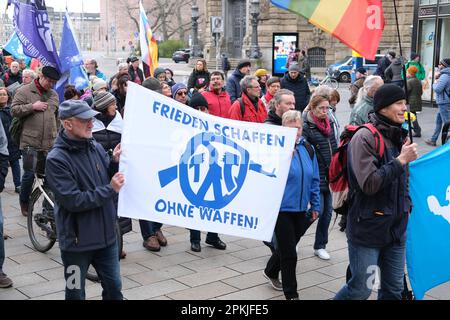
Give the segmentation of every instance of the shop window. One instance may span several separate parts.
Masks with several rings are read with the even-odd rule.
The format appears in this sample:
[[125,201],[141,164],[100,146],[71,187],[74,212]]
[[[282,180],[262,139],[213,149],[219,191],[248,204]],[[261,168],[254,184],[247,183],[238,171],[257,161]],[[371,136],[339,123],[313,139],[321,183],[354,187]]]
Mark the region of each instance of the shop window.
[[326,50],[323,48],[317,47],[312,48],[308,49],[308,56],[311,68],[322,68],[326,67],[326,62],[325,58],[326,54]]

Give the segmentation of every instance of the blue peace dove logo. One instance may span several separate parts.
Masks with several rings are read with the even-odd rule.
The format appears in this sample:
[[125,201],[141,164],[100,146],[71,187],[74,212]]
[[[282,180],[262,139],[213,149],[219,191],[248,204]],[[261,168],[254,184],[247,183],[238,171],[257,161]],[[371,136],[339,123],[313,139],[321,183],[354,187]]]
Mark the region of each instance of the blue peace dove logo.
[[[251,161],[249,152],[230,139],[224,136],[220,136],[210,132],[205,132],[194,136],[189,141],[183,154],[181,155],[179,164],[160,171],[158,173],[160,184],[162,188],[178,178],[182,192],[185,196],[193,205],[198,206],[220,209],[227,205],[237,196],[243,185],[249,170],[274,178],[277,176],[274,174],[275,168],[270,172],[264,171],[261,165]],[[209,159],[207,168],[207,172],[202,175],[201,169],[205,167],[205,162],[206,155]],[[223,145],[227,151],[221,153],[213,144]],[[212,188],[213,199],[207,199],[207,192]]]

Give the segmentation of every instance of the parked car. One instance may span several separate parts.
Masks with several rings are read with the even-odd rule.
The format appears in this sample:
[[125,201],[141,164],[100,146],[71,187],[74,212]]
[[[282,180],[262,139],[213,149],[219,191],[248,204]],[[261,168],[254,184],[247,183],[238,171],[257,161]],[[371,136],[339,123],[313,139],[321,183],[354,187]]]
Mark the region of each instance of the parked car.
[[[327,71],[333,78],[341,82],[351,82],[351,77],[353,70],[353,60],[352,56],[346,56],[345,58],[335,63],[328,66]],[[363,67],[367,70],[368,74],[373,74],[377,67],[378,62],[384,55],[380,54],[376,54],[375,60],[370,60],[363,57]]]
[[190,56],[190,50],[188,49],[182,49],[174,52],[172,56],[172,60],[176,63],[183,61],[187,63],[188,63]]

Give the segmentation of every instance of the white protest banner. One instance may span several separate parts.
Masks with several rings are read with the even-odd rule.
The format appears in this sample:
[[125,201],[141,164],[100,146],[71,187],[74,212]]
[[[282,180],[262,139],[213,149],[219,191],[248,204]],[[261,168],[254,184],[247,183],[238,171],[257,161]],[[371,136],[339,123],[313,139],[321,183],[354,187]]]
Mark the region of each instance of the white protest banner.
[[296,129],[237,121],[213,116],[196,110],[128,81],[128,86],[122,140],[122,153],[120,161],[120,170],[125,176],[125,186],[120,190],[118,216],[154,221],[196,230],[208,231],[248,238],[270,241],[276,222],[289,170],[296,137]]

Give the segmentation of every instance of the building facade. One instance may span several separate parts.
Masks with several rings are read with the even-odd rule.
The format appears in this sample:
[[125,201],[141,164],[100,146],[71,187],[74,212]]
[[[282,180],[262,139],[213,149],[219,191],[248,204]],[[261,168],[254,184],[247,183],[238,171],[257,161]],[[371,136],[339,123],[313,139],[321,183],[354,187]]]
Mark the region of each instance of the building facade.
[[[308,53],[314,67],[322,68],[351,54],[351,50],[339,41],[319,29],[308,23],[306,19],[296,14],[278,8],[272,5],[270,0],[260,0],[260,10],[258,32],[258,40],[262,55],[260,65],[270,70],[272,65],[273,37],[273,32],[294,32],[299,34],[299,42],[298,47]],[[249,11],[251,0],[205,0],[205,7],[206,17],[219,16],[224,20],[224,30],[217,47],[211,32],[209,19],[206,19],[206,27],[204,55],[213,66],[217,58],[217,53],[226,53],[235,64],[237,60],[248,56],[251,42],[251,25]],[[397,0],[397,5],[402,47],[404,56],[409,56],[411,49],[412,30],[414,11],[414,0]],[[389,50],[399,51],[393,1],[383,1],[383,7],[385,19],[385,26],[379,48],[379,53],[384,53]]]
[[433,102],[435,98],[431,89],[434,82],[435,69],[441,59],[450,57],[450,47],[445,45],[450,42],[450,0],[415,0],[415,8],[414,25],[412,46],[414,51],[421,55],[421,61],[425,68],[427,76],[423,84],[424,93],[422,97],[424,101]]
[[10,37],[14,31],[14,27],[12,19],[11,20],[7,14],[0,14],[0,45],[3,45],[7,43]]
[[[129,52],[134,50],[139,41],[139,0],[100,0],[100,43],[104,50],[110,52]],[[199,34],[203,34],[205,30],[205,22],[204,0],[199,0],[195,1],[191,0],[184,1],[172,0],[142,0],[143,6],[147,13],[150,25],[156,24],[156,28],[151,29],[157,41],[163,41],[169,39],[180,39],[185,41],[187,47],[190,42],[191,30],[192,25],[191,18],[192,14],[191,9],[191,5],[196,1],[199,8]],[[161,22],[165,16],[164,23]]]

